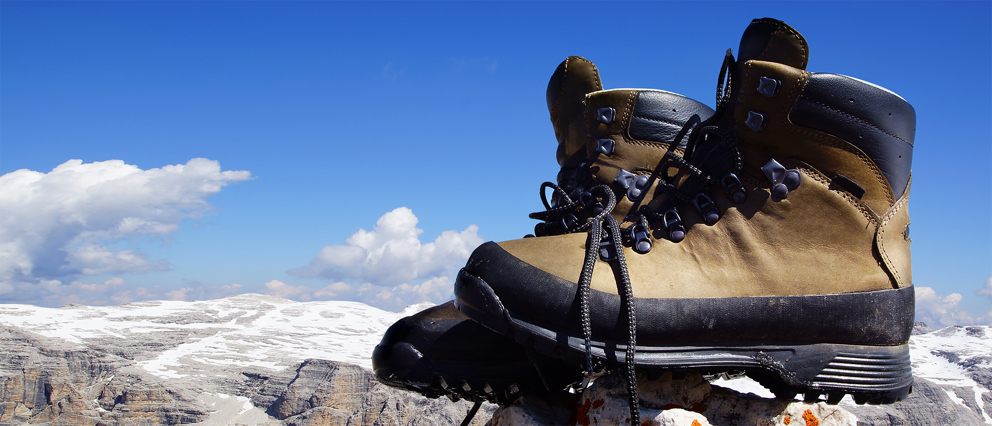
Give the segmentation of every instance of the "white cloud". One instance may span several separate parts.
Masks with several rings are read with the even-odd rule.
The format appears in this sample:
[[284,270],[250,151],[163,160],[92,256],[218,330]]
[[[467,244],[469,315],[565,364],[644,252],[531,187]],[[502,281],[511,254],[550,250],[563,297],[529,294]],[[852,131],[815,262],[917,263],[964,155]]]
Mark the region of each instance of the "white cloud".
[[932,288],[916,286],[915,290],[916,306],[916,317],[918,321],[922,321],[931,326],[970,325],[983,324],[992,325],[992,311],[980,316],[976,316],[969,312],[963,310],[958,306],[964,297],[959,293],[954,293],[944,296],[937,294]]
[[434,242],[422,244],[419,237],[423,230],[416,228],[418,220],[411,210],[405,207],[400,207],[382,216],[372,231],[360,229],[346,240],[346,245],[326,245],[307,266],[290,271],[294,275],[307,276],[317,276],[340,280],[345,278],[387,287],[408,283],[414,280],[432,278],[443,275],[449,275],[466,259],[473,249],[484,241],[477,233],[478,227],[472,224],[462,232],[444,231]]
[[235,284],[219,286],[203,286],[202,284],[194,282],[188,286],[164,293],[164,297],[170,300],[181,301],[204,300],[210,300],[229,296],[244,293],[247,289],[239,284]]
[[992,298],[992,275],[986,279],[983,288],[976,291],[976,295],[984,296]]
[[292,286],[278,280],[272,280],[264,284],[266,289],[265,294],[283,298],[301,301],[307,301],[311,300],[311,296],[312,290],[306,286]]
[[354,288],[343,282],[337,282],[335,283],[313,292],[313,297],[320,299],[330,299],[339,297],[341,295],[352,292]]
[[248,171],[221,171],[218,161],[196,158],[186,163],[145,170],[118,160],[84,163],[80,160],[70,160],[45,173],[23,169],[0,176],[0,276],[0,298],[6,302],[41,300],[59,291],[61,283],[72,282],[83,276],[169,269],[166,260],[152,260],[140,250],[114,248],[115,244],[139,237],[167,237],[179,229],[181,220],[200,217],[211,208],[206,198],[219,192],[224,186],[251,178]]
[[398,309],[424,300],[440,302],[451,297],[453,276],[475,248],[483,242],[474,224],[462,231],[445,231],[432,242],[421,244],[420,237],[423,231],[417,228],[418,219],[409,208],[400,207],[380,217],[372,231],[360,229],[348,238],[343,245],[330,245],[321,249],[308,265],[288,272],[294,275],[333,279],[339,282],[313,293],[314,298],[349,298],[387,309]]

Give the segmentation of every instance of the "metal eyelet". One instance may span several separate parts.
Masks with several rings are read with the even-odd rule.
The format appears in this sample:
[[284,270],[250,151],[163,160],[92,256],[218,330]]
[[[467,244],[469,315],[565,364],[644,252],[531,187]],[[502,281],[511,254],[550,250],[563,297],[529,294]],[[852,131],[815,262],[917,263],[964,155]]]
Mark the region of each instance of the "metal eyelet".
[[765,175],[772,184],[771,193],[773,199],[778,200],[786,199],[790,192],[799,187],[801,183],[801,174],[795,169],[787,169],[775,160],[771,158],[761,169]]
[[568,214],[563,216],[561,222],[562,226],[567,230],[571,230],[578,225],[578,221],[577,217],[573,214]]
[[589,192],[586,191],[579,194],[579,203],[583,206],[590,209],[593,215],[597,215],[601,213],[604,209],[604,207],[600,201]]
[[597,144],[596,151],[606,155],[612,155],[614,151],[615,147],[615,142],[613,139],[606,138],[602,139],[598,139]]
[[720,215],[716,205],[710,197],[703,193],[698,193],[693,200],[693,203],[697,210],[703,218],[705,223],[708,225],[714,225],[719,220]]
[[637,175],[630,186],[627,191],[627,197],[632,201],[636,201],[642,198],[648,188],[649,182],[648,176],[642,175]]
[[737,204],[741,204],[745,202],[747,198],[747,195],[742,183],[736,175],[732,173],[730,173],[722,177],[721,182],[725,191],[733,203]]
[[611,239],[605,237],[600,243],[599,252],[600,258],[604,261],[609,262],[613,261],[616,257],[615,248]]
[[625,170],[621,169],[618,175],[615,179],[615,182],[619,183],[619,185],[625,189],[630,188],[634,181],[636,177],[635,175]]
[[677,243],[684,239],[686,232],[681,219],[677,212],[673,209],[672,209],[665,212],[663,216],[663,223],[665,224],[670,240]]
[[752,131],[761,131],[766,128],[768,119],[767,115],[759,112],[753,111],[749,111],[747,119],[746,118],[745,123]]
[[759,80],[759,84],[756,90],[760,93],[769,98],[775,97],[779,92],[781,85],[781,81],[777,79],[762,76]]
[[616,110],[611,107],[605,107],[597,109],[597,120],[603,123],[608,124],[612,123],[615,119],[616,114]]
[[634,251],[640,254],[644,254],[649,253],[653,245],[647,228],[642,224],[635,224],[630,229],[630,237],[632,241],[632,247]]

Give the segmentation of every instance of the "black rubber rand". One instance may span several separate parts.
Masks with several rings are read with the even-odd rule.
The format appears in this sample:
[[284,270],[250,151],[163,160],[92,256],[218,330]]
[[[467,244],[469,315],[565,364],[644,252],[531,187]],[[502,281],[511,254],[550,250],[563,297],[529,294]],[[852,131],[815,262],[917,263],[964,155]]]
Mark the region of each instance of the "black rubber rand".
[[521,395],[540,393],[563,388],[581,377],[579,370],[525,348],[509,338],[493,332],[464,316],[440,315],[433,311],[446,309],[446,303],[416,315],[403,318],[390,327],[374,350],[372,356],[373,368],[377,379],[387,385],[414,391],[431,398],[446,396],[453,400],[463,399],[504,404],[512,402]]
[[[851,394],[856,403],[889,404],[902,400],[911,390],[913,381],[908,346],[905,340],[899,345],[868,345],[857,343],[818,343],[799,338],[792,340],[690,340],[709,333],[693,333],[684,326],[676,343],[662,344],[655,342],[644,344],[641,338],[642,320],[638,313],[638,346],[634,361],[639,368],[685,370],[715,373],[743,371],[781,398],[789,400],[802,393],[806,401],[815,401],[824,395],[828,403],[838,403],[845,394]],[[456,307],[465,314],[492,330],[511,337],[545,355],[562,359],[569,364],[581,366],[585,363],[585,342],[578,327],[549,326],[546,322],[537,321],[507,309],[491,287],[481,279],[462,269],[455,283]],[[593,356],[609,365],[618,365],[625,362],[626,338],[611,340],[599,338],[594,330],[591,350]],[[889,291],[884,297],[901,299],[913,296],[911,288]],[[727,299],[699,299],[704,300],[727,302]],[[708,329],[719,328],[718,324],[710,323]],[[736,314],[746,316],[745,311],[737,310]],[[808,310],[800,314],[810,315]],[[681,300],[683,305],[690,300]]]

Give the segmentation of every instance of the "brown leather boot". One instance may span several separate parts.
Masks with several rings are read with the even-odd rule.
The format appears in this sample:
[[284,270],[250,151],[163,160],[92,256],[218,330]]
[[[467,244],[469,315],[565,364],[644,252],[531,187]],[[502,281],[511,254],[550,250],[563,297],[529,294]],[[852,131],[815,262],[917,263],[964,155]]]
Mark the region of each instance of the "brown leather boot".
[[[377,380],[388,385],[415,391],[430,397],[444,396],[505,404],[512,402],[520,395],[560,390],[582,378],[580,370],[540,354],[482,326],[462,314],[450,302],[402,319],[390,327],[373,353],[372,358]],[[540,235],[559,234],[580,230],[589,219],[591,210],[602,212],[608,207],[615,213],[629,209],[634,204],[628,203],[617,206],[604,206],[587,191],[600,183],[590,167],[589,155],[597,156],[604,151],[613,151],[613,142],[602,140],[588,152],[585,106],[587,96],[629,96],[630,109],[615,118],[625,120],[632,133],[653,146],[674,147],[687,142],[691,127],[712,115],[713,110],[700,103],[673,93],[656,90],[603,91],[598,71],[590,61],[573,55],[560,64],[550,80],[547,92],[548,105],[559,146],[557,154],[561,169],[559,185],[547,183],[543,186],[554,188],[554,194],[548,205],[549,210],[534,215],[548,220],[535,231]],[[634,171],[637,163],[626,161],[627,167]],[[595,202],[580,206],[582,200]]]
[[[475,251],[455,282],[456,305],[470,317],[539,351],[594,371],[599,363],[628,365],[633,415],[637,416],[633,366],[710,371],[744,370],[783,398],[803,393],[808,401],[825,394],[829,404],[851,393],[857,403],[894,403],[912,390],[908,344],[914,317],[907,211],[916,112],[904,99],[886,89],[846,76],[805,72],[809,49],[804,38],[787,24],[771,19],[754,20],[744,33],[736,62],[729,52],[720,76],[717,113],[695,128],[685,149],[645,141],[633,130],[639,100],[652,95],[634,91],[595,92],[586,97],[587,153],[594,156],[589,167],[599,185],[589,190],[604,209],[582,225],[590,231],[484,244]],[[613,150],[599,151],[603,139],[613,140]]]

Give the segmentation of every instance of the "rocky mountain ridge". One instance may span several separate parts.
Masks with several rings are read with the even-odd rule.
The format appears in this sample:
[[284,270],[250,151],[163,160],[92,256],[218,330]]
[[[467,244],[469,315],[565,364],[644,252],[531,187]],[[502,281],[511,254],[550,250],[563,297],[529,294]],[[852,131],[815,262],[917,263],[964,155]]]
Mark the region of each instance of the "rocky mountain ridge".
[[[425,307],[415,305],[397,314],[354,302],[295,302],[262,295],[242,295],[222,299],[198,302],[154,301],[107,307],[71,306],[55,309],[23,305],[0,305],[0,424],[44,423],[61,424],[261,424],[284,425],[351,424],[458,424],[472,404],[441,399],[432,400],[381,385],[371,376],[369,355],[387,327],[400,318]],[[856,406],[847,399],[838,407],[856,416],[859,424],[992,424],[992,327],[949,327],[935,332],[919,325],[911,343],[914,372],[918,380],[910,400],[890,406]],[[728,389],[757,401],[771,396],[754,382],[739,378],[713,381],[714,389]],[[485,424],[497,407],[486,405],[472,424]]]

